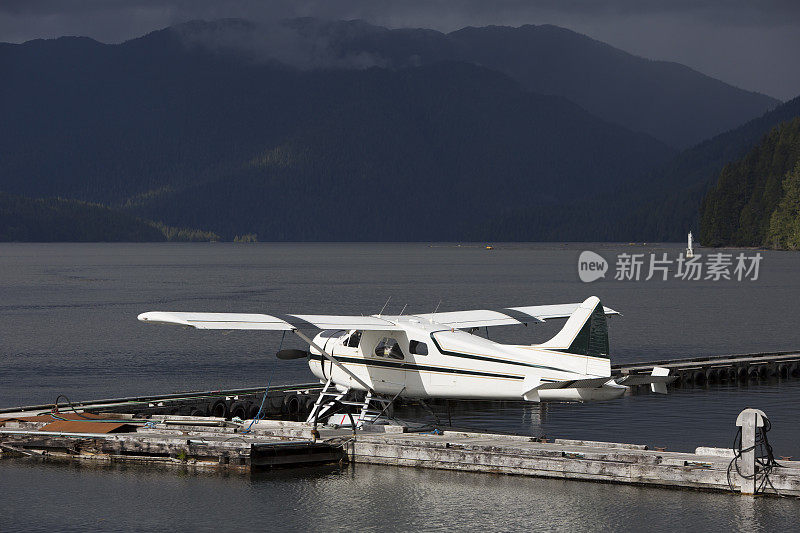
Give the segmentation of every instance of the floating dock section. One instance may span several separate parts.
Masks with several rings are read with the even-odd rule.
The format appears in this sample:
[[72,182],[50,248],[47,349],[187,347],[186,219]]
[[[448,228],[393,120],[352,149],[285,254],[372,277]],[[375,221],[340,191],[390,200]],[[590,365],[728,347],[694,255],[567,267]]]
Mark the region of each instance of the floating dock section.
[[[360,436],[347,444],[349,458],[356,463],[379,464],[539,477],[730,492],[742,492],[742,483],[734,474],[729,485],[728,468],[734,456],[732,449],[699,448],[693,453],[649,450],[647,446],[616,443],[579,441],[556,439],[552,442],[539,442],[530,437],[467,432],[445,431],[440,435],[400,434],[373,436]],[[769,478],[771,485],[758,492],[800,497],[800,461],[781,461],[781,467],[774,469]]]
[[272,386],[264,399],[264,387],[255,387],[210,391],[190,391],[168,394],[140,396],[73,402],[60,401],[56,404],[33,405],[9,408],[0,408],[0,419],[18,416],[27,416],[48,413],[55,407],[65,412],[77,410],[95,412],[136,414],[143,417],[163,414],[176,415],[205,416],[247,419],[253,418],[261,408],[263,417],[276,417],[297,418],[310,409],[322,388],[319,383],[303,383],[301,384]]
[[650,374],[654,366],[668,368],[671,375],[677,376],[677,380],[670,384],[671,387],[689,387],[715,383],[740,383],[756,381],[760,379],[778,378],[785,379],[800,377],[800,351],[787,351],[783,352],[753,353],[726,355],[716,355],[635,363],[617,364],[612,366],[612,373],[624,375],[633,374]]
[[[0,456],[24,456],[60,460],[82,460],[110,462],[154,463],[188,467],[195,469],[220,468],[246,471],[267,467],[330,463],[345,459],[343,448],[337,443],[328,443],[291,435],[291,430],[281,433],[252,431],[244,434],[242,425],[217,418],[167,416],[121,423],[104,422],[101,418],[85,420],[72,417],[68,420],[48,421],[22,418],[0,421]],[[311,436],[310,430],[303,435]]]

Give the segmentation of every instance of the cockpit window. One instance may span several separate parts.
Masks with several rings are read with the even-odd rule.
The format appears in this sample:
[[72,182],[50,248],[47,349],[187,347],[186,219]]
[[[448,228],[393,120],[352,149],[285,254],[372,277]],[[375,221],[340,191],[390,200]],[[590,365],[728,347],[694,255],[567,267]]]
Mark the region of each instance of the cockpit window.
[[428,348],[426,343],[414,340],[411,340],[409,347],[411,353],[418,355],[428,355]]
[[340,338],[348,332],[345,330],[323,330],[319,335],[323,338]]
[[383,337],[376,346],[374,352],[377,357],[386,357],[400,360],[404,359],[404,355],[396,339],[387,337]]
[[345,342],[345,346],[350,347],[357,347],[359,346],[362,334],[362,331],[354,331],[350,336]]

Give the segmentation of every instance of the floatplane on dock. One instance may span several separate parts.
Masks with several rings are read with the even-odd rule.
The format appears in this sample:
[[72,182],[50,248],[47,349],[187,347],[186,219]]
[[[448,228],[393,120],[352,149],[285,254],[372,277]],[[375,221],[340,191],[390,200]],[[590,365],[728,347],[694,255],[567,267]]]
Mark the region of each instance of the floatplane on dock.
[[[361,406],[358,423],[378,418],[397,397],[420,399],[437,398],[482,400],[571,401],[607,400],[622,397],[628,386],[650,384],[653,392],[666,393],[666,386],[673,378],[667,369],[655,367],[650,375],[633,375],[612,377],[606,316],[620,314],[603,306],[598,298],[593,296],[580,303],[393,316],[283,315],[146,311],[137,318],[143,322],[173,324],[201,329],[292,331],[309,345],[309,350],[282,350],[276,355],[283,359],[307,359],[312,372],[325,386],[309,416],[310,421],[330,412],[335,404],[350,403]],[[567,318],[566,324],[552,339],[541,344],[529,345],[502,344],[474,334],[479,328],[538,323],[557,318]],[[352,389],[365,392],[364,402],[347,402],[346,397]],[[312,339],[306,334],[310,330],[323,330]],[[381,410],[370,409],[372,401]]]

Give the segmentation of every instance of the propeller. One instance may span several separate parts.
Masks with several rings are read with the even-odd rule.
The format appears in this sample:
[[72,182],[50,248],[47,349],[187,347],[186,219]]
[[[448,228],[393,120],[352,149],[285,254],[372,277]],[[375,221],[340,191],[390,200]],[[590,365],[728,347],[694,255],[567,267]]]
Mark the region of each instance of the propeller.
[[277,352],[276,357],[279,359],[287,360],[296,359],[300,359],[308,357],[311,354],[307,351],[298,349],[284,349]]

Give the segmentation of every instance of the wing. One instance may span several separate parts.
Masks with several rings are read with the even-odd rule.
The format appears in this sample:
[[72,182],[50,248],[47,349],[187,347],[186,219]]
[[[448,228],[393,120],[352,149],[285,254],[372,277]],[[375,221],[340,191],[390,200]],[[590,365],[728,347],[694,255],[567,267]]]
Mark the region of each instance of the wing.
[[192,327],[199,329],[250,330],[271,330],[322,329],[395,330],[400,329],[392,322],[376,317],[324,315],[277,315],[255,314],[221,313],[167,312],[156,311],[139,314],[138,318],[141,322],[174,324]]
[[[478,310],[446,312],[418,315],[417,316],[452,328],[463,329],[478,327],[525,324],[542,322],[548,319],[567,318],[580,307],[581,303],[573,303],[571,304],[562,304],[506,308],[495,310]],[[610,308],[604,307],[605,315],[614,315],[619,313]]]

